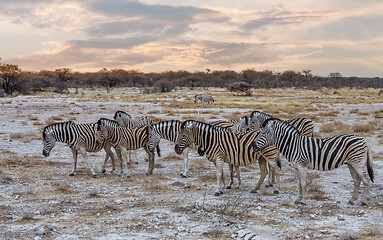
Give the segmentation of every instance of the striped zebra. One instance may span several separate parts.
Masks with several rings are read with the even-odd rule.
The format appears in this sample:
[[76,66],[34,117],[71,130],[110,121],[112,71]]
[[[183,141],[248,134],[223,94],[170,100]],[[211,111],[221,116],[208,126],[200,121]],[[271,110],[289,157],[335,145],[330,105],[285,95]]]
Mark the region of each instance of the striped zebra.
[[265,122],[265,126],[255,139],[253,145],[254,151],[258,152],[271,145],[275,145],[279,151],[283,154],[296,170],[298,179],[298,184],[299,194],[296,203],[304,202],[306,194],[306,181],[308,168],[317,170],[326,171],[332,170],[338,168],[343,164],[347,164],[354,182],[354,187],[352,196],[349,201],[349,204],[353,204],[357,200],[360,183],[362,180],[364,187],[364,198],[363,205],[370,200],[370,192],[369,179],[373,182],[374,178],[372,164],[372,159],[365,139],[357,135],[351,134],[344,134],[327,138],[317,138],[302,136],[296,128],[278,119],[270,119]]
[[[148,128],[149,136],[149,150],[153,153],[155,149],[159,144],[161,139],[165,139],[175,143],[176,139],[179,135],[180,130],[182,122],[178,120],[172,120],[168,121],[163,121],[152,125]],[[211,123],[212,125],[231,128],[231,129],[235,129],[237,121],[234,120],[230,121],[216,121]],[[184,167],[184,171],[179,176],[186,178],[188,175],[188,165],[189,167],[188,160],[189,162],[188,155],[188,149],[186,148],[183,152]],[[200,156],[204,155],[204,152],[200,148],[198,149]],[[237,169],[236,170],[238,178],[240,176]],[[231,184],[227,185],[231,187],[233,181],[231,178]],[[231,177],[233,174],[231,170]],[[240,185],[240,178],[239,180],[238,180]]]
[[[119,127],[119,125],[116,121],[104,118],[98,120],[97,124],[96,141],[101,144],[104,140],[108,142],[115,148],[121,150],[120,163],[121,174],[123,174],[123,163],[127,172],[127,150],[135,150],[140,148],[144,148],[149,157],[149,166],[147,174],[152,174],[154,167],[154,153],[149,151],[148,146],[148,126],[145,126],[137,128],[133,128]],[[157,152],[159,156],[161,155],[158,147]]]
[[[181,121],[177,120],[170,120],[168,121],[164,121],[151,125],[148,126],[148,136],[149,149],[152,153],[153,152],[155,151],[156,147],[158,147],[161,139],[165,139],[167,140],[175,143],[177,138],[179,135],[180,130],[182,123]],[[184,166],[184,170],[180,175],[181,177],[186,178],[188,173],[188,150],[187,147],[183,153]]]
[[[314,137],[314,125],[313,121],[307,118],[303,117],[299,117],[297,118],[296,118],[285,120],[287,123],[293,126],[298,129],[302,136],[307,136]],[[261,129],[265,121],[274,117],[266,113],[259,111],[253,111],[250,116],[250,121],[249,119],[247,128],[251,130],[256,130]],[[275,182],[275,177],[280,177],[275,175],[274,171],[269,171],[268,179],[268,183],[267,187],[272,186]],[[277,156],[277,161],[280,161],[280,154],[278,151]],[[240,126],[247,126],[244,124]]]
[[[137,117],[138,118],[133,118],[127,113],[123,111],[116,111],[113,118],[116,122],[117,121],[120,127],[124,127],[133,128],[145,126],[153,124],[153,122],[149,117],[145,116]],[[133,153],[137,164],[137,159],[138,159],[136,150],[130,150],[129,153],[129,161],[127,162],[131,162],[132,156]]]
[[255,138],[258,132],[249,132],[242,134],[233,133],[230,129],[213,126],[209,124],[191,120],[183,122],[181,126],[180,136],[177,138],[176,143],[175,150],[177,154],[181,154],[183,150],[192,144],[194,144],[205,152],[209,161],[215,163],[217,174],[217,188],[214,195],[217,196],[223,193],[224,184],[223,171],[223,163],[225,162],[231,165],[240,166],[244,166],[252,164],[257,160],[261,171],[261,176],[256,186],[252,192],[256,192],[260,187],[264,180],[267,174],[266,161],[271,162],[273,167],[280,168],[275,161],[276,150],[273,146],[263,150],[262,154],[255,153],[252,149],[250,145]]
[[72,151],[73,157],[73,169],[69,176],[73,176],[76,172],[77,160],[78,151],[82,154],[88,166],[91,171],[93,177],[97,177],[90,163],[86,152],[97,152],[104,148],[106,152],[105,161],[110,157],[112,160],[112,173],[115,169],[114,155],[110,148],[112,146],[105,141],[103,141],[97,144],[96,141],[96,135],[97,126],[95,123],[85,124],[77,124],[71,121],[61,122],[49,125],[45,127],[42,134],[43,136],[43,156],[48,157],[56,142],[61,142],[65,143],[69,146]]
[[[246,131],[247,130],[248,120],[247,116],[240,118],[240,120],[238,121],[233,119],[228,121],[226,120],[219,120],[211,122],[210,123],[211,125],[220,127],[229,128],[232,132],[237,133],[242,133]],[[236,188],[240,188],[241,182],[239,166],[237,166],[229,164],[230,178],[230,182],[226,187],[226,189],[231,189],[231,187],[233,183],[234,175],[234,171],[236,174],[238,183]],[[199,155],[204,155],[203,149],[199,148],[198,149]]]
[[209,107],[214,101],[213,97],[210,95],[205,95],[199,94],[201,95],[195,95],[195,99],[194,102],[197,103],[197,101],[201,101],[202,105],[202,108],[205,108],[204,103],[207,102],[207,107]]

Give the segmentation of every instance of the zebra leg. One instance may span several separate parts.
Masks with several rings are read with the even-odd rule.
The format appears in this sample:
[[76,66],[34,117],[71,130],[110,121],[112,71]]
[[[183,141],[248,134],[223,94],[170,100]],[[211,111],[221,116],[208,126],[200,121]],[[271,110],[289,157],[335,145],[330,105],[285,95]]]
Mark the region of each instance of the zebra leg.
[[123,160],[121,150],[120,148],[116,148],[115,151],[116,149],[116,154],[119,160],[120,169],[120,173],[117,175],[121,176],[123,173]]
[[236,188],[239,189],[241,184],[240,171],[239,166],[235,166],[235,171],[237,175],[238,184],[237,184]]
[[226,189],[231,189],[232,183],[233,185],[234,172],[233,168],[234,166],[230,164],[229,163],[230,177],[230,181],[228,185],[227,184]]
[[80,149],[79,149],[83,156],[87,164],[91,171],[93,179],[94,178],[98,177],[97,176],[94,171],[90,163],[85,149],[81,147]]
[[[353,166],[359,177],[363,183],[364,189],[364,199],[361,204],[362,204],[363,206],[368,204],[366,203],[371,200],[370,192],[369,177],[367,171],[364,170],[363,167]],[[362,165],[365,166],[365,164]],[[358,188],[359,190],[359,185]]]
[[361,179],[358,175],[357,171],[355,169],[351,164],[347,164],[348,167],[351,175],[353,179],[354,186],[352,196],[349,200],[348,204],[350,205],[354,205],[354,201],[357,200],[358,196],[358,193],[360,185]]
[[73,165],[72,172],[69,173],[69,176],[74,176],[75,172],[76,172],[77,160],[78,153],[77,149],[71,148],[73,156]]
[[297,164],[297,170],[298,182],[299,194],[297,200],[294,202],[297,203],[305,204],[306,196],[306,191],[307,173],[307,167]]
[[102,173],[105,173],[106,171],[106,163],[109,158],[110,157],[112,161],[112,169],[111,173],[113,173],[115,169],[115,161],[113,152],[111,151],[111,147],[110,145],[106,145],[104,148],[104,149],[106,152],[106,154],[104,162],[102,166]]
[[123,147],[124,148],[120,148],[120,163],[121,171],[121,175],[123,175],[123,164],[126,171],[126,177],[129,177],[128,171],[127,160],[128,156],[127,149]]
[[149,165],[147,175],[149,175],[153,173],[154,165],[154,157],[155,157],[154,153],[150,152],[147,145],[145,146],[144,147],[145,150],[149,156]]
[[252,191],[251,189],[251,193],[256,193],[257,190],[259,190],[266,177],[268,173],[267,167],[266,160],[263,156],[260,156],[258,159],[258,163],[260,170],[261,176],[256,186]]
[[184,163],[184,169],[183,173],[182,173],[179,175],[183,178],[187,178],[188,174],[187,176],[188,172],[188,148],[186,148],[185,150],[184,148],[183,154],[182,152]]
[[272,168],[269,162],[268,164],[267,162],[268,172],[269,170],[268,175],[268,185],[267,183],[266,188],[272,187],[273,185],[273,180],[274,176],[273,175],[274,173]]
[[216,162],[217,186],[217,188],[214,194],[215,196],[219,196],[219,195],[223,194],[223,189],[225,185],[224,181],[223,172],[223,165],[224,161],[221,159],[217,159]]

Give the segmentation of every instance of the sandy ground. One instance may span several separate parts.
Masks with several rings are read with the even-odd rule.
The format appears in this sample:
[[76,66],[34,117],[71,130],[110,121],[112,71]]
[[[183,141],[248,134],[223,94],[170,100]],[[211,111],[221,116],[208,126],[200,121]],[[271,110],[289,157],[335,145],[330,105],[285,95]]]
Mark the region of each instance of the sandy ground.
[[[130,89],[116,89],[111,93],[101,90],[83,90],[78,94],[40,94],[36,96],[23,96],[0,98],[0,239],[383,239],[383,186],[382,182],[383,164],[383,148],[379,126],[364,135],[370,145],[374,156],[375,183],[371,187],[372,199],[368,206],[360,207],[360,200],[353,206],[346,205],[354,185],[346,165],[332,172],[309,171],[308,200],[306,205],[295,205],[294,201],[297,195],[295,173],[286,160],[282,161],[282,191],[277,195],[263,185],[260,191],[254,194],[250,193],[259,177],[258,164],[241,168],[242,186],[238,189],[225,190],[222,196],[217,197],[213,195],[216,186],[215,167],[203,157],[199,157],[195,151],[189,152],[190,166],[189,178],[180,178],[183,166],[182,158],[174,153],[174,144],[161,140],[162,158],[156,157],[156,164],[153,175],[145,175],[148,165],[144,160],[145,154],[143,150],[139,151],[138,164],[129,164],[130,178],[121,177],[111,173],[101,174],[100,171],[105,152],[89,153],[89,157],[98,174],[97,178],[93,179],[83,159],[79,156],[78,173],[72,177],[67,176],[72,168],[72,155],[70,149],[62,143],[57,144],[48,158],[42,157],[42,129],[48,124],[59,121],[73,120],[77,122],[95,122],[101,117],[111,118],[116,110],[123,110],[135,116],[148,114],[159,119],[179,119],[184,120],[193,115],[207,121],[227,118],[231,115],[249,114],[263,104],[265,112],[270,103],[278,105],[275,101],[285,102],[294,99],[298,112],[286,116],[304,114],[323,116],[314,129],[320,133],[321,126],[336,121],[348,124],[381,122],[377,112],[383,107],[383,100],[368,102],[369,94],[364,92],[361,103],[352,99],[356,96],[331,95],[321,92],[303,91],[291,89],[277,92],[256,92],[242,101],[259,103],[254,107],[220,107],[219,100],[231,98],[233,94],[221,89],[209,89],[216,98],[216,104],[206,110],[192,102],[194,94],[207,90],[178,90],[177,94],[137,96],[138,90]],[[171,109],[169,104],[176,100],[182,105]],[[233,102],[241,104],[241,97],[233,97]],[[321,136],[335,135],[330,132],[317,134]],[[310,109],[299,106],[307,102]],[[225,167],[226,179],[228,183],[228,171]],[[363,197],[363,186],[360,192]],[[285,116],[282,112],[279,117]]]

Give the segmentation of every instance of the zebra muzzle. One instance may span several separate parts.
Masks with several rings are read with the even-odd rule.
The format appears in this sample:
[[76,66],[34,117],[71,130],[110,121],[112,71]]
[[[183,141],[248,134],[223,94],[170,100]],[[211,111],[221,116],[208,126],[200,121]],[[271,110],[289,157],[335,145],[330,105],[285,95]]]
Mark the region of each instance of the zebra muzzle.
[[183,150],[178,147],[180,146],[176,145],[175,146],[175,152],[178,154],[182,154]]
[[44,155],[42,156],[48,157],[49,156],[49,152],[45,150],[43,150],[42,154]]

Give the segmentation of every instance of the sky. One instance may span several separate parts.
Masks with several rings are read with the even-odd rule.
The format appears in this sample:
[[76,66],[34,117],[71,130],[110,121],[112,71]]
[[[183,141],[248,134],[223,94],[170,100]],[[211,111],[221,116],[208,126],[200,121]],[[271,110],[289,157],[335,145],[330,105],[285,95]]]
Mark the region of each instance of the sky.
[[313,75],[326,76],[333,72],[338,72],[345,76],[372,77],[383,77],[383,0],[291,0],[287,1],[261,0],[135,0],[113,0],[109,1],[95,0],[69,1],[41,0],[0,0],[0,53],[1,63],[17,64],[21,69],[34,71],[67,68],[82,72],[95,72],[103,68],[112,69],[118,68],[145,72],[180,71],[233,70],[239,72],[247,69],[280,71],[292,70],[297,71],[310,70]]

